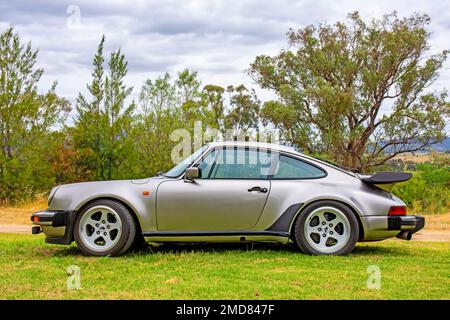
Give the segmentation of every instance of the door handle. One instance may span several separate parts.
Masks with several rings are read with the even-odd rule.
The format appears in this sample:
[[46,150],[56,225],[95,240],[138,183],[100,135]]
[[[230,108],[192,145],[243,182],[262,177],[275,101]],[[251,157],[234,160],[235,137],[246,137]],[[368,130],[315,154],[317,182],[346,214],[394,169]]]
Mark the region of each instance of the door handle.
[[249,189],[248,188],[248,192],[258,191],[259,192],[263,193],[267,193],[268,189],[267,191],[267,188],[263,188],[258,186],[254,186],[256,187],[253,187]]

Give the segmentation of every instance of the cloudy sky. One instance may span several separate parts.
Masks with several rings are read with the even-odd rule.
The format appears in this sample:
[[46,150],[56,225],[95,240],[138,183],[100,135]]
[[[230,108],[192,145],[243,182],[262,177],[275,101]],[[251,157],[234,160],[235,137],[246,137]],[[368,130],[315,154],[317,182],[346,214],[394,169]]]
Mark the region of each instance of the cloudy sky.
[[[73,101],[79,91],[85,92],[86,83],[90,80],[92,58],[102,34],[106,35],[106,52],[121,47],[129,62],[129,73],[126,82],[135,88],[133,95],[137,95],[143,81],[167,71],[173,74],[185,68],[198,71],[203,84],[212,83],[224,86],[241,83],[258,89],[244,72],[256,55],[263,54],[273,55],[286,45],[285,33],[290,28],[298,28],[306,25],[326,22],[330,23],[344,19],[348,13],[357,10],[365,17],[377,17],[396,9],[401,17],[416,12],[429,14],[432,19],[430,29],[432,33],[431,45],[434,52],[450,48],[450,0],[427,1],[385,0],[334,1],[310,0],[295,1],[281,0],[274,1],[262,0],[223,1],[217,0],[191,1],[187,0],[141,1],[92,0],[50,1],[0,0],[0,33],[10,25],[14,26],[24,40],[32,42],[34,48],[39,49],[38,63],[46,70],[41,85],[41,90],[47,89],[52,81],[58,80],[58,93]],[[448,62],[440,78],[432,89],[449,88],[450,80],[450,66]],[[257,90],[263,100],[270,94]]]

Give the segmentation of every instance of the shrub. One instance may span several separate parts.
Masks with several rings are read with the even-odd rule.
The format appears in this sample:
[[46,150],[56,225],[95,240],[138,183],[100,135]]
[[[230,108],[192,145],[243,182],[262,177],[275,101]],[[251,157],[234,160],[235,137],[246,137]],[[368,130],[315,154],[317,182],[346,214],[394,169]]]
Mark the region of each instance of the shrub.
[[418,164],[416,172],[413,172],[413,178],[409,181],[397,184],[393,187],[392,192],[403,200],[414,212],[423,213],[441,213],[449,209],[450,185],[450,167],[447,165],[431,164]]

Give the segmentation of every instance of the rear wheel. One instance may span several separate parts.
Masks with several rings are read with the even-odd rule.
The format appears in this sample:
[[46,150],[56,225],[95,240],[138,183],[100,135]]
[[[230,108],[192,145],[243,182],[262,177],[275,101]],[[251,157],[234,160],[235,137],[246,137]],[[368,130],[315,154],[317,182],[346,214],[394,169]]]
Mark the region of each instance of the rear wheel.
[[302,251],[309,254],[318,255],[347,255],[352,251],[358,239],[359,231],[359,227],[357,219],[352,211],[346,206],[338,202],[332,201],[319,201],[309,206],[301,212],[295,223],[294,228],[295,240]]
[[96,200],[91,203],[81,211],[75,220],[74,227],[74,237],[78,246],[85,254],[93,256],[105,256],[109,255],[116,256],[125,253],[133,243],[136,237],[136,226],[133,217],[127,208],[120,203],[112,200]]

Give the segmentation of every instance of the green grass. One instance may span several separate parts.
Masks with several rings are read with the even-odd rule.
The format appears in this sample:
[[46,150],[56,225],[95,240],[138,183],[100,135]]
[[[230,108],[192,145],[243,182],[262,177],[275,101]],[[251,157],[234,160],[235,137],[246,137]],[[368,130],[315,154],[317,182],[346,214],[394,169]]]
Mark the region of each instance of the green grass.
[[[253,246],[244,244],[228,245],[170,245],[156,246],[120,257],[91,258],[83,256],[75,246],[66,247],[45,244],[43,236],[0,234],[0,299],[7,299],[450,299],[450,243],[436,243],[389,241],[358,245],[350,257],[315,257],[298,253],[293,246],[285,246],[257,244]],[[66,270],[71,264],[81,268],[81,290],[68,290],[66,286],[67,275]],[[378,265],[381,270],[381,289],[368,289],[366,284],[368,276],[367,269],[369,265]]]

